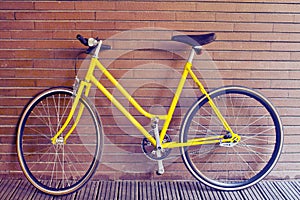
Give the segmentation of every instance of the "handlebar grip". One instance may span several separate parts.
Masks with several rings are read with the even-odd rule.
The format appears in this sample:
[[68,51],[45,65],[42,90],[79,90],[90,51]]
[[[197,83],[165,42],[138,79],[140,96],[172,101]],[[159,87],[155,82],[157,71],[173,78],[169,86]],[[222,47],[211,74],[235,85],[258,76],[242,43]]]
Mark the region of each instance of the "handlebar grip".
[[88,46],[88,40],[89,39],[85,38],[79,34],[75,37],[80,41],[80,42],[86,46]]

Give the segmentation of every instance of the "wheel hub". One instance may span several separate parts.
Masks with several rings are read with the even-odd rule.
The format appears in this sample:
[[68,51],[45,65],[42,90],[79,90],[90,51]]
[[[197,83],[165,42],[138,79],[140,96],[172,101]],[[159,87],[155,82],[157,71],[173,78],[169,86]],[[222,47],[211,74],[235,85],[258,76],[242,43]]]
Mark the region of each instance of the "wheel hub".
[[56,144],[59,145],[59,146],[64,144],[64,138],[61,136],[56,139]]
[[233,135],[229,132],[227,132],[227,133],[224,137],[225,140],[229,140],[230,141],[222,142],[222,140],[221,140],[219,145],[223,147],[232,147],[238,144],[241,138],[240,137],[238,134],[233,133]]

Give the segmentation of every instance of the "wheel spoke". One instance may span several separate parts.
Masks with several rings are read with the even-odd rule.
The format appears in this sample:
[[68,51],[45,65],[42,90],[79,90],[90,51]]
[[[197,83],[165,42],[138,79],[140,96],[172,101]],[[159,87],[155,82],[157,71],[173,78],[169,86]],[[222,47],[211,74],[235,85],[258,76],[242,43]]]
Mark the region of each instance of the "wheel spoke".
[[[183,160],[188,168],[198,180],[212,187],[223,190],[235,190],[245,188],[260,180],[265,177],[274,165],[272,163],[276,162],[280,154],[277,150],[281,149],[282,142],[277,142],[277,140],[282,138],[282,127],[277,113],[266,99],[259,94],[246,88],[238,87],[233,87],[220,88],[210,93],[211,98],[233,131],[239,135],[242,139],[237,143],[233,143],[226,146],[215,144],[209,144],[182,148]],[[217,134],[227,134],[223,126],[213,112],[209,112],[209,104],[207,98],[202,98],[193,104],[183,122],[184,130],[181,130],[180,141],[184,142],[196,136],[204,138]]]
[[[22,132],[18,132],[18,154],[23,171],[32,183],[39,189],[53,195],[64,194],[73,192],[88,180],[96,169],[101,153],[100,149],[102,142],[102,134],[100,131],[99,124],[94,107],[90,105],[88,101],[82,98],[80,100],[80,105],[84,107],[84,113],[78,123],[68,139],[67,144],[64,144],[63,135],[69,131],[72,126],[72,120],[59,138],[57,138],[56,144],[52,144],[51,138],[59,130],[66,119],[72,106],[73,98],[73,92],[70,90],[54,88],[46,91],[30,102],[29,107],[23,115],[22,120],[20,124]],[[74,116],[79,111],[76,110]]]

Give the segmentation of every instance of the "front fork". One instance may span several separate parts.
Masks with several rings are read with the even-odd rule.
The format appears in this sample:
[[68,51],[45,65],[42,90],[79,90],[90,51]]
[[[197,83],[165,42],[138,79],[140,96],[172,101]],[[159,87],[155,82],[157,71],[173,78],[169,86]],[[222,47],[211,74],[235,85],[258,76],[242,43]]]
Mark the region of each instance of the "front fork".
[[81,81],[76,77],[74,85],[74,92],[73,92],[75,96],[71,109],[66,120],[62,126],[56,134],[51,138],[52,144],[53,144],[61,143],[61,136],[64,131],[69,124],[70,124],[71,120],[74,116],[76,110],[79,104],[80,104],[79,109],[78,107],[78,112],[74,122],[72,126],[65,136],[63,138],[63,142],[65,145],[67,140],[78,124],[84,110],[84,105],[81,103],[79,103],[79,101],[82,96],[83,93],[83,91],[85,96],[88,96],[91,86],[91,83],[83,81]]

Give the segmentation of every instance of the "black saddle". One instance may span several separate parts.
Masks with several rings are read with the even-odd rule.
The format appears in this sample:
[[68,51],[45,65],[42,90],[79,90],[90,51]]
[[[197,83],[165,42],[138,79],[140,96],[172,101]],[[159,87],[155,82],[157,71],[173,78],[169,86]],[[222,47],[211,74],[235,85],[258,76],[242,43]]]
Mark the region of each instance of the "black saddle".
[[194,47],[195,46],[202,46],[208,44],[212,42],[216,39],[216,37],[215,33],[208,33],[210,34],[193,35],[177,35],[172,37],[172,40],[175,41],[184,43],[190,45]]

